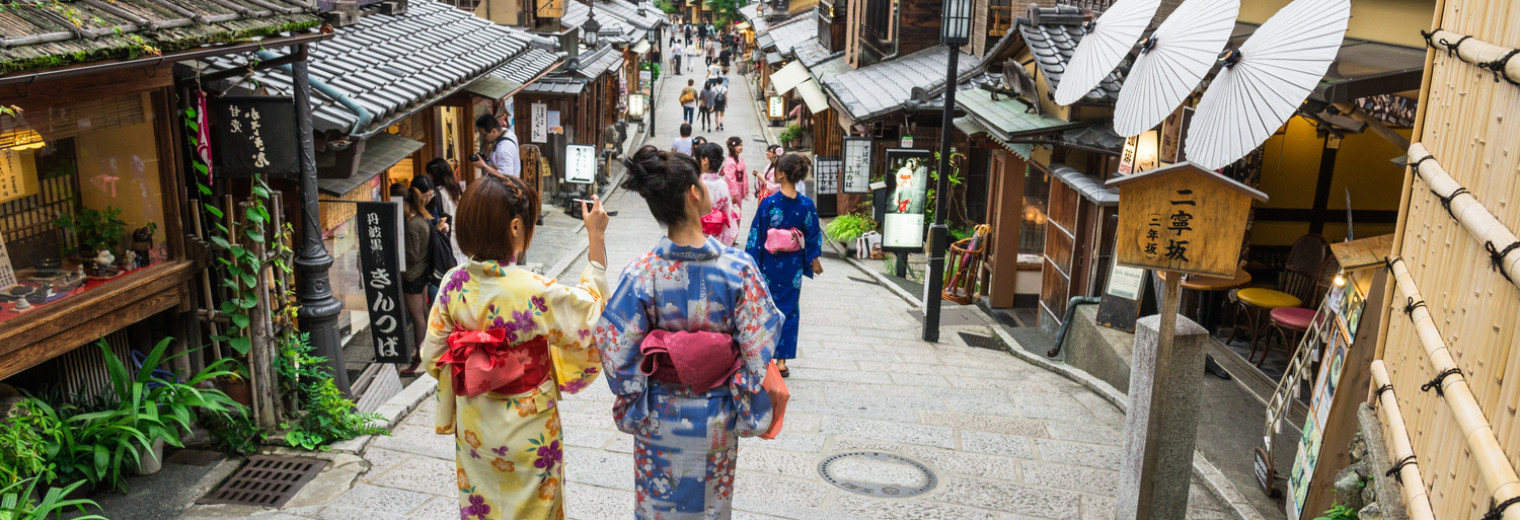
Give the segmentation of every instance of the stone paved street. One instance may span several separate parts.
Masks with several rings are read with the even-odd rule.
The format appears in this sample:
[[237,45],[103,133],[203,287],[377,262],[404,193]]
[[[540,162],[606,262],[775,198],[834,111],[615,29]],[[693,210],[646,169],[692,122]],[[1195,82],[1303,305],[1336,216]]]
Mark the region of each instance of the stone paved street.
[[[967,346],[956,332],[989,333],[985,325],[946,327],[938,344],[919,341],[919,325],[906,302],[845,261],[830,257],[824,259],[825,274],[804,284],[799,354],[788,382],[792,395],[783,434],[777,440],[743,439],[739,456],[734,519],[1112,519],[1124,414],[1107,400],[1082,385],[1004,352]],[[434,401],[427,399],[388,437],[374,438],[361,454],[369,465],[348,490],[329,502],[254,515],[266,519],[457,519],[453,438],[433,434]],[[580,520],[631,519],[634,494],[632,438],[616,430],[611,419],[612,394],[600,380],[588,390],[560,401],[565,438],[567,517]],[[924,495],[908,498],[870,498],[830,485],[818,474],[819,463],[833,454],[857,450],[886,452],[917,461],[934,471],[938,485]],[[624,264],[654,245],[662,233],[637,195],[616,191],[608,201],[609,209],[619,211],[608,232],[612,283]],[[909,466],[855,459],[835,466],[838,478],[913,488],[924,482]],[[751,169],[760,169],[764,148],[751,137],[762,135],[744,81],[734,81],[727,135],[745,135]],[[676,93],[689,75],[664,82],[657,133],[647,141],[667,149],[681,118]],[[1195,479],[1189,518],[1231,518]],[[204,506],[192,510],[186,517],[223,516]],[[572,263],[564,276],[575,276],[584,263]]]

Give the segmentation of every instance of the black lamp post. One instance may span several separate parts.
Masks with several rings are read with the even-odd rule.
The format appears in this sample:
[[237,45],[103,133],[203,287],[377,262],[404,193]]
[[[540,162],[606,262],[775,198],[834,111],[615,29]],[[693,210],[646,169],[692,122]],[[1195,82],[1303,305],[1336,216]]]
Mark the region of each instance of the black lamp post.
[[[307,59],[293,61],[291,67],[300,157],[299,193],[301,198],[302,238],[294,263],[297,274],[297,298],[300,304],[298,315],[301,332],[309,333],[309,340],[317,354],[325,358],[332,371],[335,386],[347,395],[351,391],[337,323],[343,305],[335,297],[330,285],[329,270],[334,261],[323,244],[321,227],[318,221],[319,210],[317,176],[312,135],[310,92]],[[296,51],[304,57],[307,53],[306,44],[302,44]]]
[[972,0],[945,0],[943,6],[941,40],[948,48],[949,55],[944,98],[944,109],[941,128],[940,153],[937,170],[935,211],[934,220],[929,232],[929,272],[925,281],[927,289],[922,340],[938,342],[942,299],[943,281],[948,235],[948,230],[945,223],[947,208],[946,195],[950,164],[952,134],[958,66],[959,48],[970,40]]

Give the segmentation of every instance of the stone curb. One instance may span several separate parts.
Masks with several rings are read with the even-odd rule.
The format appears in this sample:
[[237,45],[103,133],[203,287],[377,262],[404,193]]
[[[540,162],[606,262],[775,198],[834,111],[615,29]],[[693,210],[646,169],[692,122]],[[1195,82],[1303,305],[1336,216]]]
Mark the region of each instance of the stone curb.
[[[412,411],[426,398],[435,392],[437,385],[436,379],[426,374],[422,374],[410,384],[379,407],[376,412],[381,415],[381,420],[385,422],[387,430],[394,430],[405,418]],[[357,454],[363,452],[374,435],[366,435],[332,444],[330,448],[334,452]]]
[[[1022,349],[1014,339],[999,325],[991,327],[1000,340],[1010,347],[1011,354],[1025,361],[1056,373],[1093,391],[1127,414],[1129,402],[1128,396],[1107,383],[1087,373],[1067,365],[1055,363]],[[1200,452],[1195,450],[1193,464],[1194,476],[1202,479],[1205,488],[1230,509],[1230,513],[1238,520],[1263,520],[1263,518],[1232,483]],[[978,312],[986,313],[983,309],[978,308]]]

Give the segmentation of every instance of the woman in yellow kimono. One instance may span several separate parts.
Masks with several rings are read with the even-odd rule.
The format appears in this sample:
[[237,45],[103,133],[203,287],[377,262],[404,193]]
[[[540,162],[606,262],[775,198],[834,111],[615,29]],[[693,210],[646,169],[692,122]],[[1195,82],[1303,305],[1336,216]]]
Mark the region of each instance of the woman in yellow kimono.
[[472,183],[458,204],[455,227],[461,251],[470,259],[449,272],[433,306],[421,355],[430,374],[438,378],[436,433],[455,436],[459,500],[462,520],[563,520],[562,436],[557,403],[561,392],[576,393],[599,376],[601,359],[591,336],[602,312],[606,290],[604,234],[609,220],[599,201],[583,211],[590,242],[589,264],[576,286],[567,286],[515,266],[515,259],[530,245],[539,205],[538,196],[519,179],[487,177]]

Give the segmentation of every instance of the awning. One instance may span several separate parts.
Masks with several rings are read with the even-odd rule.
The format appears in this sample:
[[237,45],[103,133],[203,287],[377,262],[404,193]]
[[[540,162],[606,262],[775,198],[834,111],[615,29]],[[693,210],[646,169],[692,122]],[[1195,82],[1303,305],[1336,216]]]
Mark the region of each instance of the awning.
[[776,90],[776,94],[785,94],[800,83],[810,80],[810,75],[806,67],[799,61],[794,61],[771,74],[771,80]]
[[756,39],[756,47],[762,49],[774,46],[774,38],[769,33],[760,35]]
[[507,79],[489,75],[482,75],[466,86],[465,90],[473,94],[493,101],[504,98],[521,87],[521,83]]
[[828,98],[816,82],[809,78],[796,86],[797,92],[806,104],[809,110],[816,114],[821,113],[829,109]]
[[[962,133],[968,136],[973,136],[986,134],[990,136],[990,131],[984,126],[968,115],[953,120],[953,126]],[[997,140],[1004,148],[1026,160],[1030,159],[1033,152],[1034,145],[1029,143],[1008,143],[1004,141]]]
[[766,63],[774,65],[780,63],[785,59],[778,53],[772,52],[765,54]]
[[737,30],[745,30],[750,28],[750,26],[749,22],[741,22],[736,25]]
[[636,43],[632,49],[633,54],[641,56],[647,54],[651,49],[651,44],[646,40],[639,40],[637,44]]
[[346,194],[361,184],[366,182],[395,165],[400,161],[423,147],[424,143],[396,135],[382,132],[374,135],[364,141],[357,173],[347,178],[318,178],[319,192],[338,197]]
[[1085,174],[1062,163],[1052,163],[1049,168],[1051,174],[1090,201],[1101,206],[1119,206],[1119,193],[1117,189],[1106,186],[1104,182],[1091,175]]
[[998,139],[1007,140],[1057,132],[1090,124],[1085,122],[1069,122],[1052,116],[1029,112],[1024,104],[1015,98],[1003,96],[995,101],[992,92],[980,89],[972,89],[958,92],[956,104],[985,127]]

